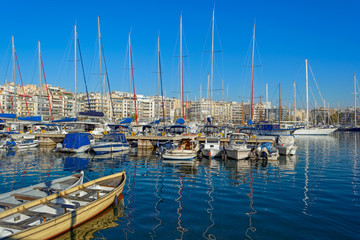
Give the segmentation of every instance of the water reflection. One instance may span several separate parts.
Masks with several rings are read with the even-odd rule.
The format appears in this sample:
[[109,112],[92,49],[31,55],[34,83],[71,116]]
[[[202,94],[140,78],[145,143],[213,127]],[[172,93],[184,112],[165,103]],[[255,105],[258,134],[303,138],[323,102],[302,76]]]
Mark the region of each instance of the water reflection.
[[214,208],[212,204],[214,201],[212,194],[214,191],[214,187],[212,182],[212,178],[210,169],[207,169],[207,174],[206,183],[208,187],[208,189],[206,193],[208,195],[208,199],[206,201],[209,207],[206,210],[206,211],[209,216],[210,224],[206,229],[203,234],[202,234],[205,239],[211,240],[215,240],[217,238],[212,234],[207,232],[211,231],[210,230],[215,224],[213,217],[213,212]]
[[197,170],[199,165],[198,161],[194,160],[162,160],[164,167],[175,167],[174,170],[175,173],[178,173],[190,175],[195,175],[198,173]]
[[177,225],[178,223],[177,231],[180,232],[180,239],[184,239],[183,238],[184,233],[188,231],[188,229],[183,227],[182,224],[181,218],[182,216],[181,210],[183,209],[182,203],[181,201],[183,197],[182,194],[182,192],[184,188],[184,181],[182,176],[180,176],[179,179],[180,179],[179,184],[180,182],[180,186],[178,186],[178,193],[179,197],[176,199],[175,200],[178,204],[177,212],[178,216],[178,220]]
[[[103,238],[103,239],[107,238],[101,234],[101,230],[112,228],[119,226],[118,219],[124,216],[124,204],[123,193],[119,197],[119,203],[116,205],[112,205],[98,215],[87,222],[71,230],[54,239],[61,240],[72,239],[70,240],[79,239],[89,239],[98,238],[96,239]],[[101,238],[96,235],[102,235]]]

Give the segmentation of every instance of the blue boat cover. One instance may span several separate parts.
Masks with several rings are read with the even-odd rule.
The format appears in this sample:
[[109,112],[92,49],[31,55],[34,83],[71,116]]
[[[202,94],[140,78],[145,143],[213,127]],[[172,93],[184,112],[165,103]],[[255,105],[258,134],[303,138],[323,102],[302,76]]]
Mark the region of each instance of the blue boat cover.
[[125,118],[121,120],[120,119],[120,124],[130,124],[132,122],[133,118]]
[[63,118],[56,120],[51,121],[57,123],[62,122],[76,122],[77,120],[77,118],[64,117],[66,118]]
[[184,124],[185,122],[183,118],[180,118],[176,120],[176,124]]
[[272,153],[271,144],[270,142],[263,142],[263,144],[262,142],[260,146],[261,148],[265,147],[268,151],[270,153]]
[[247,125],[253,125],[253,123],[252,119],[250,119],[247,121]]
[[8,118],[11,119],[16,119],[16,114],[2,113],[0,113],[0,119]]
[[149,123],[150,125],[153,124],[159,124],[160,122],[160,118],[159,120],[155,120],[155,121]]
[[90,145],[90,139],[94,138],[93,137],[91,134],[87,133],[69,133],[67,134],[66,134],[64,139],[63,142],[63,148],[74,149],[78,149],[83,146],[88,145]]
[[30,116],[28,117],[18,117],[18,120],[27,121],[42,121],[42,120],[41,116]]
[[102,112],[92,111],[89,111],[85,112],[79,112],[79,115],[94,117],[104,117],[104,113]]

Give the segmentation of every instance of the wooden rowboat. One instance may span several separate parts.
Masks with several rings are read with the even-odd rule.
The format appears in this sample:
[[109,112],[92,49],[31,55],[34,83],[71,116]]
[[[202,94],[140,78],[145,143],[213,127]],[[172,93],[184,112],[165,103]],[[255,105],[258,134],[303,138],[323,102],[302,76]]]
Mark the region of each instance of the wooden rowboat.
[[36,200],[0,213],[0,239],[48,239],[54,237],[78,226],[82,223],[92,218],[102,212],[113,203],[117,203],[126,181],[125,170],[123,172],[100,178],[46,197]]
[[84,171],[80,173],[48,181],[43,182],[38,184],[15,190],[6,193],[0,194],[0,212],[16,207],[20,206],[30,201],[42,198],[67,189],[83,184]]

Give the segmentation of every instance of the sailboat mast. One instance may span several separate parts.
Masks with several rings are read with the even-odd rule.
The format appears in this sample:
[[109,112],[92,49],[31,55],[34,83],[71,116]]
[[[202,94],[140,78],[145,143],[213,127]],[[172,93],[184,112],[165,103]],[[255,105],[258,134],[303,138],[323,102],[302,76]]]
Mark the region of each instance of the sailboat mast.
[[306,126],[309,126],[309,114],[308,99],[308,61],[306,58],[305,62],[306,68]]
[[16,85],[15,68],[15,53],[14,40],[14,36],[12,36],[12,49],[13,65],[13,73],[14,89],[13,87],[14,91],[13,96],[14,114],[16,114],[17,110],[17,106],[16,102],[17,104],[16,96],[17,92],[16,89]]
[[75,87],[75,91],[74,96],[75,100],[74,113],[74,117],[78,116],[77,115],[77,27],[78,26],[74,25],[74,71]]
[[294,121],[296,121],[296,83],[294,80]]
[[212,116],[213,104],[212,100],[213,96],[213,81],[214,65],[214,10],[213,8],[212,21],[212,38],[211,55],[211,81],[210,79],[211,85],[210,93],[211,107],[211,111],[210,115]]
[[133,87],[134,101],[135,112],[136,126],[138,126],[138,120],[137,109],[136,100],[135,87],[134,78],[133,69],[132,56],[131,43],[129,43],[130,48],[129,51],[129,55],[130,53],[129,57],[131,62],[131,71]]
[[281,125],[281,86],[279,82],[279,129]]
[[181,89],[181,99],[182,111],[182,115],[183,119],[185,117],[184,106],[184,97],[183,80],[183,61],[182,44],[182,14],[180,17],[180,71]]
[[357,108],[356,110],[357,107],[356,102],[357,98],[356,94],[357,96],[356,83],[356,76],[354,72],[354,116],[355,114],[354,119],[354,123],[356,128],[357,122],[357,110],[356,112]]
[[38,60],[39,76],[39,93],[38,110],[38,115],[39,113],[42,118],[42,108],[41,104],[42,100],[41,83],[41,58],[40,45],[40,41],[38,41]]
[[128,62],[129,68],[129,93],[130,95],[128,96],[131,96],[131,59],[130,57],[131,41],[130,37],[131,39],[131,33],[129,33],[128,38],[128,43],[129,59],[129,64]]
[[99,58],[100,74],[101,90],[101,112],[104,112],[103,102],[104,104],[103,97],[103,83],[102,74],[101,57],[101,37],[100,28],[100,24],[99,15],[98,18],[98,33],[99,49]]
[[158,47],[158,66],[157,73],[158,71],[157,78],[157,99],[156,97],[157,101],[156,101],[157,103],[157,116],[159,119],[160,113],[160,109],[159,92],[160,76],[160,41],[159,43],[160,39],[160,36],[158,36],[157,49]]
[[253,93],[254,77],[254,54],[255,38],[255,25],[254,23],[253,32],[253,37],[252,42],[253,40],[252,53],[252,63],[251,67],[252,69],[251,86],[251,120],[253,120]]

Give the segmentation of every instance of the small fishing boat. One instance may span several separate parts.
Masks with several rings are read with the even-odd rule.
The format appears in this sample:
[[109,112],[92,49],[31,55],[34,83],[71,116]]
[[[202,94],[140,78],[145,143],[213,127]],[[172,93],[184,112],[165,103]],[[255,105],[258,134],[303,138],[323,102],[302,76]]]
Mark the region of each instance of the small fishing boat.
[[197,142],[194,137],[190,137],[181,140],[177,148],[169,150],[167,150],[162,154],[162,158],[166,160],[190,160],[195,158],[199,149],[198,143]]
[[92,148],[96,153],[97,154],[104,154],[114,152],[126,151],[130,149],[130,146],[126,139],[125,135],[122,133],[114,133],[103,136],[98,142],[96,142],[92,147]]
[[222,150],[220,144],[220,138],[218,137],[206,137],[205,143],[203,148],[201,150],[202,155],[205,157],[210,157],[212,158],[221,157],[221,152]]
[[250,157],[250,153],[251,149],[247,147],[247,140],[246,142],[247,135],[240,133],[233,133],[230,138],[230,141],[228,147],[225,148],[225,151],[228,158],[237,160],[246,159]]
[[46,197],[29,202],[19,207],[15,207],[0,213],[0,238],[5,239],[48,239],[56,236],[76,227],[99,214],[109,207],[113,203],[118,204],[120,194],[122,193],[126,179],[125,170],[123,172],[100,178],[51,195]]
[[27,187],[19,189],[6,193],[0,194],[0,212],[22,205],[26,203],[31,200],[39,199],[50,195],[54,193],[62,191],[75,186],[83,184],[84,172],[82,171],[81,173],[48,181]]
[[66,134],[62,144],[60,143],[59,142],[55,151],[71,153],[79,153],[88,151],[91,147],[91,143],[94,142],[94,137],[89,133],[70,133]]

